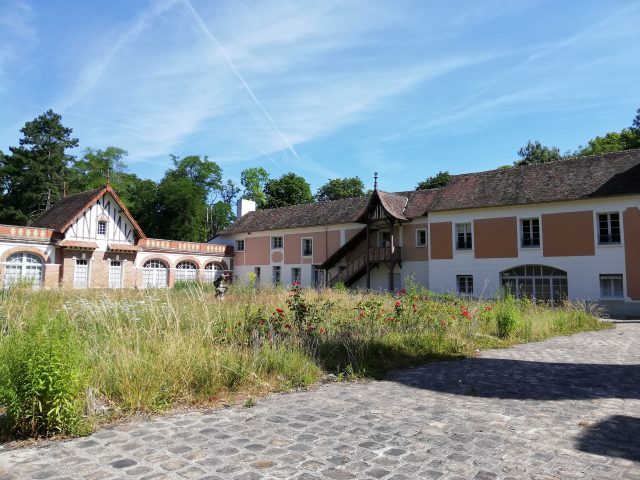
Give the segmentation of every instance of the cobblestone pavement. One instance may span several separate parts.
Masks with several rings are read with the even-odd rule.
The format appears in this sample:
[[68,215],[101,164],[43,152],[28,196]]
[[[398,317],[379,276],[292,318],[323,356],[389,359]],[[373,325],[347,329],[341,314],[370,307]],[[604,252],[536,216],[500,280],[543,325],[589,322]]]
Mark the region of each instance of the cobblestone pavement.
[[369,478],[374,479],[554,479],[559,478],[640,479],[640,323],[622,323],[614,330],[563,337],[508,349],[482,352],[479,358],[431,364],[394,373],[387,382],[327,384],[312,391],[272,396],[260,400],[254,408],[235,407],[208,412],[192,412],[106,428],[88,437],[0,453],[0,479],[159,479],[164,478],[252,480],[266,478],[294,478],[299,480]]

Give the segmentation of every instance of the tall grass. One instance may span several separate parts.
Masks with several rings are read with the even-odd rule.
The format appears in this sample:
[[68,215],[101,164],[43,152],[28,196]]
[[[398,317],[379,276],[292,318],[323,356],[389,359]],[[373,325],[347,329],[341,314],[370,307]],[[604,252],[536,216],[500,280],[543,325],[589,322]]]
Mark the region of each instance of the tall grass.
[[[5,423],[11,434],[31,436],[78,432],[78,419],[82,410],[86,417],[126,415],[137,412],[157,412],[180,405],[209,404],[227,400],[232,396],[252,395],[307,386],[317,381],[324,372],[377,377],[392,369],[440,358],[469,356],[477,348],[500,347],[579,331],[605,328],[592,313],[570,304],[554,308],[512,299],[481,301],[434,295],[415,286],[394,295],[331,291],[319,292],[294,288],[255,289],[235,285],[221,302],[213,293],[194,284],[177,290],[59,291],[37,291],[16,288],[0,297],[0,406],[6,407]],[[62,412],[60,417],[41,418],[33,414],[33,406],[48,399],[19,384],[32,385],[29,379],[48,375],[54,372],[62,401],[41,407],[43,411]],[[45,364],[46,375],[32,366],[39,362]],[[15,407],[20,397],[31,407]],[[46,357],[54,367],[47,367]]]

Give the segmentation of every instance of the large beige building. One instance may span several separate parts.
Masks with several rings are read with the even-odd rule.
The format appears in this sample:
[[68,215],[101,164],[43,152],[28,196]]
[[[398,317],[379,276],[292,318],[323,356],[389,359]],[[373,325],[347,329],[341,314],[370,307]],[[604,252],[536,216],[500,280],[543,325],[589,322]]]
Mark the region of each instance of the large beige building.
[[584,157],[546,164],[504,169],[454,176],[446,187],[429,190],[389,193],[376,189],[370,197],[341,200],[252,212],[251,203],[241,202],[237,221],[214,240],[235,247],[234,277],[241,281],[253,280],[263,284],[284,284],[299,280],[304,286],[343,283],[348,286],[386,290],[404,287],[410,279],[434,291],[479,296],[494,296],[507,289],[516,295],[551,301],[567,298],[596,301],[615,314],[640,315],[640,149],[598,156]]
[[28,226],[0,225],[0,284],[4,287],[27,282],[36,286],[77,288],[168,287],[181,280],[198,280],[211,283],[224,273],[230,274],[233,267],[233,248],[219,244],[185,242],[147,238],[136,222],[110,186],[64,197]]

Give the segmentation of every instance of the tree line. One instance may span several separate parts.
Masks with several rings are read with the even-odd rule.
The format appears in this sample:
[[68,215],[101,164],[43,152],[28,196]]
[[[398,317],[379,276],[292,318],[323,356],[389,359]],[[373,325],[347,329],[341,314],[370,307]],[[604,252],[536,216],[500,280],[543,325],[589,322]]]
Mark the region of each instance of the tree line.
[[68,151],[79,146],[79,140],[73,137],[73,129],[63,126],[61,115],[49,110],[33,120],[25,123],[18,146],[9,148],[9,153],[0,152],[0,224],[27,225],[66,194],[72,194],[103,187],[108,177],[112,187],[149,237],[198,241],[207,241],[235,220],[233,204],[239,195],[255,201],[259,209],[272,208],[365,195],[363,182],[357,177],[330,180],[313,195],[309,183],[302,177],[293,173],[288,173],[273,179],[263,167],[248,168],[241,172],[241,186],[228,179],[224,179],[221,167],[206,156],[194,155],[183,157],[171,156],[171,166],[159,181],[141,178],[129,171],[126,163],[127,151],[116,147],[102,149],[86,148],[78,158]]
[[[519,160],[514,161],[512,165],[505,165],[499,168],[509,168],[558,161],[583,156],[595,155],[640,148],[640,109],[638,109],[630,127],[625,128],[618,132],[610,132],[603,136],[598,136],[588,141],[587,145],[578,147],[576,151],[569,151],[561,154],[559,148],[546,146],[537,141],[530,141],[518,151]],[[436,175],[429,177],[417,185],[416,190],[444,187],[451,179],[451,174],[447,171],[439,171]]]

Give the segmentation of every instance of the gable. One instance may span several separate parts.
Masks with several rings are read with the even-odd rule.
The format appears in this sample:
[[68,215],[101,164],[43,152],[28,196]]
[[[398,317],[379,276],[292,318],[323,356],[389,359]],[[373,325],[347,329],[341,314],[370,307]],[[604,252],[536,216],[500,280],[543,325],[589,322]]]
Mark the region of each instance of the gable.
[[[65,234],[65,239],[74,240],[88,240],[93,241],[101,239],[107,240],[111,242],[126,243],[135,243],[137,232],[133,223],[111,193],[106,192],[88,205],[71,223],[67,228]],[[106,221],[106,235],[98,235],[98,221]]]

